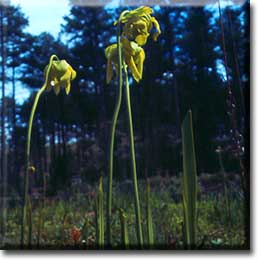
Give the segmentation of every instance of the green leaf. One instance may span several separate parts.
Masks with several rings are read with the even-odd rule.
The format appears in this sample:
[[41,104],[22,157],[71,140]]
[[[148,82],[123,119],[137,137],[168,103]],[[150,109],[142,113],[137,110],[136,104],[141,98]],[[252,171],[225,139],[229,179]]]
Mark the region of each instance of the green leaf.
[[183,202],[184,224],[184,239],[186,244],[189,249],[195,247],[196,241],[196,228],[197,212],[196,208],[197,198],[197,170],[195,154],[194,137],[193,132],[192,117],[192,113],[193,112],[189,111],[186,116],[183,122],[182,127],[182,138],[183,160]]

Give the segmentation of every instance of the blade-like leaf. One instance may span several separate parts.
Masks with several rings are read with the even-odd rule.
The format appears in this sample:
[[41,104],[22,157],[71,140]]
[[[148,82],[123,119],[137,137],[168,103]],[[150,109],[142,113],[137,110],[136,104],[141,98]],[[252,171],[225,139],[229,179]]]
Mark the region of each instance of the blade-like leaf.
[[197,194],[197,170],[195,154],[194,137],[193,130],[192,117],[192,113],[193,112],[189,111],[186,116],[183,122],[182,127],[182,138],[183,160],[183,200],[184,222],[184,226],[185,236],[184,241],[186,241],[188,248],[194,248],[196,243],[196,228],[197,214],[196,210]]

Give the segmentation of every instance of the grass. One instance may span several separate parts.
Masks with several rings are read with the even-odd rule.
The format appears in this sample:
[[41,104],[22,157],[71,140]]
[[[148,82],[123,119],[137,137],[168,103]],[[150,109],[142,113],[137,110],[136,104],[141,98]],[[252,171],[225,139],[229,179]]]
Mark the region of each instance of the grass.
[[[44,209],[43,210],[41,201],[32,200],[32,248],[37,248],[37,243],[39,248],[71,248],[92,249],[97,248],[96,241],[95,200],[89,198],[83,194],[78,194],[74,193],[68,200],[47,198]],[[219,190],[215,192],[207,192],[201,184],[199,187],[197,207],[198,222],[197,231],[197,248],[203,249],[226,248],[245,248],[246,240],[244,231],[246,226],[245,219],[245,212],[243,212],[243,198],[237,196],[237,192],[230,192],[231,196],[230,202],[231,224],[227,224],[226,215],[222,213],[225,206],[225,198],[223,190]],[[182,223],[183,225],[183,208],[181,198],[180,179],[176,177],[172,178],[162,184],[161,177],[151,179],[150,203],[153,223],[154,243],[154,248],[180,249],[184,249]],[[126,218],[129,248],[138,248],[138,241],[136,236],[135,209],[133,200],[129,195],[120,190],[121,183],[115,183],[113,188],[118,194],[117,198],[112,209],[112,228],[113,247],[118,248],[122,248],[122,224],[117,210],[123,207]],[[6,229],[7,233],[5,248],[19,248],[19,236],[20,232],[19,225],[20,208],[18,206],[9,209]],[[146,181],[140,181],[140,196],[144,242],[144,248],[149,248],[148,241],[146,210]],[[80,237],[76,246],[73,239],[72,232],[75,227],[80,230]],[[39,216],[41,216],[41,235],[38,239],[38,234]],[[29,245],[27,239],[29,235],[25,235],[25,245]],[[199,184],[201,179],[207,179],[202,175],[199,179]],[[27,226],[24,233],[28,234],[28,227]],[[93,190],[97,190],[98,184],[96,184]]]

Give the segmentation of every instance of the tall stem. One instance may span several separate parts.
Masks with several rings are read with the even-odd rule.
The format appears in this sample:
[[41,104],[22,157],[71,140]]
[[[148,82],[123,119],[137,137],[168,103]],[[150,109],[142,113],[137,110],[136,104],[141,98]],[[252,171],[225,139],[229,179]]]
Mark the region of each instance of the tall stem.
[[107,207],[107,240],[108,246],[111,246],[112,239],[111,228],[112,202],[112,196],[113,188],[112,190],[113,174],[113,159],[114,147],[115,131],[119,113],[122,99],[122,83],[123,85],[122,76],[122,53],[120,39],[120,22],[118,25],[117,39],[118,53],[118,93],[117,100],[112,121],[110,138],[109,157],[109,171],[108,186]]
[[28,198],[29,178],[30,157],[31,134],[32,130],[32,125],[34,116],[40,95],[43,93],[46,87],[46,85],[43,85],[41,89],[38,92],[35,98],[35,100],[31,111],[28,128],[27,137],[26,159],[26,171],[24,183],[24,189],[23,208],[22,214],[21,233],[21,245],[23,248],[24,242],[24,233],[26,218],[26,213]]
[[135,154],[134,139],[133,127],[132,118],[131,107],[130,92],[128,78],[127,70],[125,64],[123,64],[123,66],[125,74],[125,95],[127,108],[128,116],[128,121],[130,140],[130,150],[132,167],[132,174],[134,187],[135,207],[136,220],[137,236],[138,242],[141,248],[143,247],[143,237],[142,233],[141,216],[140,205],[138,187],[137,177],[136,168]]
[[21,239],[20,243],[22,248],[24,245],[24,234],[26,218],[26,212],[28,200],[29,179],[30,156],[31,137],[32,127],[34,117],[38,102],[41,95],[44,91],[45,90],[47,85],[47,81],[49,73],[53,59],[56,58],[57,60],[57,55],[52,55],[50,59],[48,68],[45,79],[45,82],[41,88],[37,93],[34,102],[31,112],[28,127],[27,137],[26,156],[26,170],[24,184],[24,188],[23,207],[22,211],[21,232]]

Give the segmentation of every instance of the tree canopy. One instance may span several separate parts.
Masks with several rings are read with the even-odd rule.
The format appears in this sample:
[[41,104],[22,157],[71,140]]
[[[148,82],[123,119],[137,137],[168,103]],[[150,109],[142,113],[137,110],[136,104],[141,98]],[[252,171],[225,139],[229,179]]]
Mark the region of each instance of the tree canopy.
[[[131,85],[137,159],[137,166],[142,177],[160,174],[177,175],[181,170],[181,147],[180,124],[189,109],[193,110],[199,172],[212,172],[220,169],[215,151],[219,145],[229,150],[232,145],[232,124],[229,115],[227,80],[231,85],[232,93],[236,105],[235,115],[237,123],[237,130],[241,136],[245,135],[245,122],[248,110],[246,99],[249,89],[248,61],[249,53],[249,2],[241,6],[226,7],[220,10],[224,32],[221,27],[219,10],[213,6],[197,7],[154,7],[154,15],[160,24],[162,32],[157,42],[147,44],[144,48],[146,56],[142,81],[138,84],[131,80]],[[6,107],[1,119],[6,123],[4,130],[2,125],[1,134],[7,136],[1,145],[1,149],[7,149],[9,182],[15,183],[19,190],[19,179],[23,174],[27,123],[35,92],[40,88],[44,81],[43,71],[51,54],[55,54],[61,58],[68,60],[77,72],[77,79],[73,81],[71,93],[68,97],[63,93],[57,97],[51,92],[45,93],[37,109],[32,139],[33,149],[32,158],[38,172],[34,180],[39,184],[43,181],[42,175],[49,172],[53,187],[66,185],[73,175],[79,175],[88,180],[97,180],[100,175],[105,175],[107,171],[107,150],[110,126],[116,95],[115,81],[107,86],[105,81],[106,67],[105,48],[116,41],[116,27],[112,24],[123,8],[113,9],[97,7],[71,6],[69,15],[64,17],[59,36],[55,37],[46,31],[36,36],[25,32],[29,20],[19,7],[9,6],[3,8],[2,16],[3,20],[2,43],[5,47],[6,59],[0,68],[5,75],[5,84],[1,87],[13,86],[11,96],[2,96],[2,108]],[[126,117],[124,104],[120,114],[116,145],[116,178],[129,175],[128,134],[123,125]],[[21,105],[15,91],[18,85],[30,91],[30,97]],[[230,171],[236,171],[238,166],[235,154],[225,157],[226,168]]]

